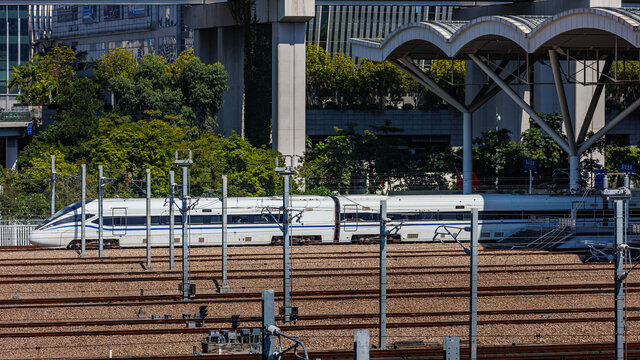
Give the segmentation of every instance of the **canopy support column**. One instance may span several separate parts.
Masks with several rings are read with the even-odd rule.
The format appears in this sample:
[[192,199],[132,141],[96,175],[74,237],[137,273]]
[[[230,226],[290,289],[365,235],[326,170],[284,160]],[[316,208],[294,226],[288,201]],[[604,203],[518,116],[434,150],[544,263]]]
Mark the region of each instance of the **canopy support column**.
[[571,192],[576,192],[579,188],[579,182],[580,178],[579,171],[579,158],[577,155],[577,150],[574,126],[568,106],[558,60],[556,50],[552,49],[548,51],[558,99],[560,106],[568,142],[569,148],[569,187]]
[[595,144],[596,141],[606,134],[619,123],[627,117],[640,106],[640,98],[638,98],[630,105],[613,119],[607,123],[604,127],[591,137],[585,141],[581,144],[578,150],[578,154],[582,154],[588,149]]
[[402,71],[455,108],[463,113],[463,194],[471,194],[473,190],[472,176],[473,172],[472,167],[472,115],[467,106],[458,101],[454,96],[450,94],[440,86],[417,66],[410,57],[406,57],[399,59],[390,59],[391,62]]
[[593,117],[601,96],[604,89],[604,85],[607,79],[607,75],[611,68],[613,60],[612,58],[607,58],[605,62],[596,87],[589,106],[579,133],[576,139],[576,143],[582,143],[585,138],[590,125],[592,121]]
[[485,73],[515,102],[525,111],[529,114],[534,121],[548,134],[552,137],[554,141],[568,153],[570,153],[570,148],[567,142],[548,125],[523,99],[518,96],[519,95],[479,58],[473,54],[469,54],[469,56],[478,66]]

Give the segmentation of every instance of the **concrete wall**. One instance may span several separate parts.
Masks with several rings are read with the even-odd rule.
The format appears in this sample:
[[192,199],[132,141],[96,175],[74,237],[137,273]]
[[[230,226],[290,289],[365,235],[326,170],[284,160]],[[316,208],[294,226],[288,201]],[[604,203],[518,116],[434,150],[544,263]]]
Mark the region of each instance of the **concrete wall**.
[[315,109],[306,111],[306,122],[307,136],[323,136],[336,135],[334,126],[345,130],[350,122],[358,124],[355,128],[356,133],[361,133],[365,130],[371,130],[370,125],[382,126],[387,121],[392,121],[390,126],[405,129],[397,135],[450,135],[452,146],[462,146],[462,115],[459,111],[445,109],[441,110],[384,110],[372,111],[350,110],[327,110]]

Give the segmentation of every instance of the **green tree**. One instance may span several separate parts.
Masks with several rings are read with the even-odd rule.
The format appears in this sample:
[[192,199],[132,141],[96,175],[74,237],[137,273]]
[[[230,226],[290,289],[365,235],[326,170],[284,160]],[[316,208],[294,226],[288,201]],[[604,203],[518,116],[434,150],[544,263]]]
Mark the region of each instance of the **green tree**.
[[141,179],[145,177],[147,167],[151,169],[152,183],[152,190],[155,195],[168,193],[168,172],[173,168],[174,151],[180,147],[188,129],[172,125],[164,121],[156,119],[157,120],[142,120],[135,122],[126,122],[126,120],[120,120],[121,124],[105,133],[97,135],[87,142],[88,158],[91,169],[96,169],[98,165],[103,165],[106,176],[117,177],[116,181],[123,183],[135,179]]
[[230,196],[272,196],[281,193],[281,177],[274,171],[277,152],[263,147],[259,148],[253,147],[248,141],[241,138],[235,133],[228,137],[217,135],[210,131],[204,133],[196,140],[191,141],[184,146],[193,149],[194,163],[191,174],[193,183],[192,190],[197,193],[203,193],[210,189],[217,189],[221,187],[221,175],[226,174],[228,178],[228,191]]
[[114,48],[98,59],[96,61],[94,67],[94,71],[99,81],[105,86],[109,84],[110,80],[116,77],[121,76],[128,78],[132,77],[137,67],[137,63],[135,58],[130,50],[121,48]]
[[8,85],[11,90],[19,89],[20,93],[16,98],[23,103],[33,105],[55,104],[60,93],[60,89],[67,87],[77,78],[73,67],[76,59],[76,55],[73,50],[65,46],[56,46],[48,52],[43,55],[35,55],[33,60],[12,68],[12,77]]
[[215,116],[223,104],[223,93],[228,90],[227,81],[227,73],[224,68],[220,63],[210,64],[205,64],[199,59],[194,57],[190,60],[185,62],[181,71],[178,77],[178,84],[182,92],[183,99],[185,99],[185,105],[191,108],[195,116],[195,125],[197,128],[205,131],[214,129],[217,125]]

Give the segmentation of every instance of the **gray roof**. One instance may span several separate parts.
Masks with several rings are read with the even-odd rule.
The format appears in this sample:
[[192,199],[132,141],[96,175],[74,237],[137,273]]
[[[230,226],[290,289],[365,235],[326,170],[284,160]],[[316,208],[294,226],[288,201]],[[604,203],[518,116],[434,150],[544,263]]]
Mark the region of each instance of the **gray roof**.
[[583,58],[593,59],[605,52],[617,51],[620,56],[627,54],[633,59],[637,59],[640,46],[640,8],[580,8],[562,12],[553,16],[509,15],[483,16],[469,21],[436,21],[422,22],[405,25],[392,32],[384,39],[369,39],[361,38],[351,39],[353,56],[381,60],[409,55],[415,58],[433,59],[438,58],[458,58],[465,59],[469,53],[483,54],[497,54],[505,57],[520,58],[526,54],[539,54],[543,56],[547,49],[559,47]]

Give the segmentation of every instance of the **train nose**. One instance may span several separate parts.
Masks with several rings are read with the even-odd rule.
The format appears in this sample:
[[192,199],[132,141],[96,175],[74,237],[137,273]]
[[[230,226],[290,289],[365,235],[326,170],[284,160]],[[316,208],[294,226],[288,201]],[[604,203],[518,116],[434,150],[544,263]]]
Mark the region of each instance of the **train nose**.
[[30,233],[29,238],[30,244],[39,247],[60,247],[60,236],[54,232],[50,231],[35,230]]

